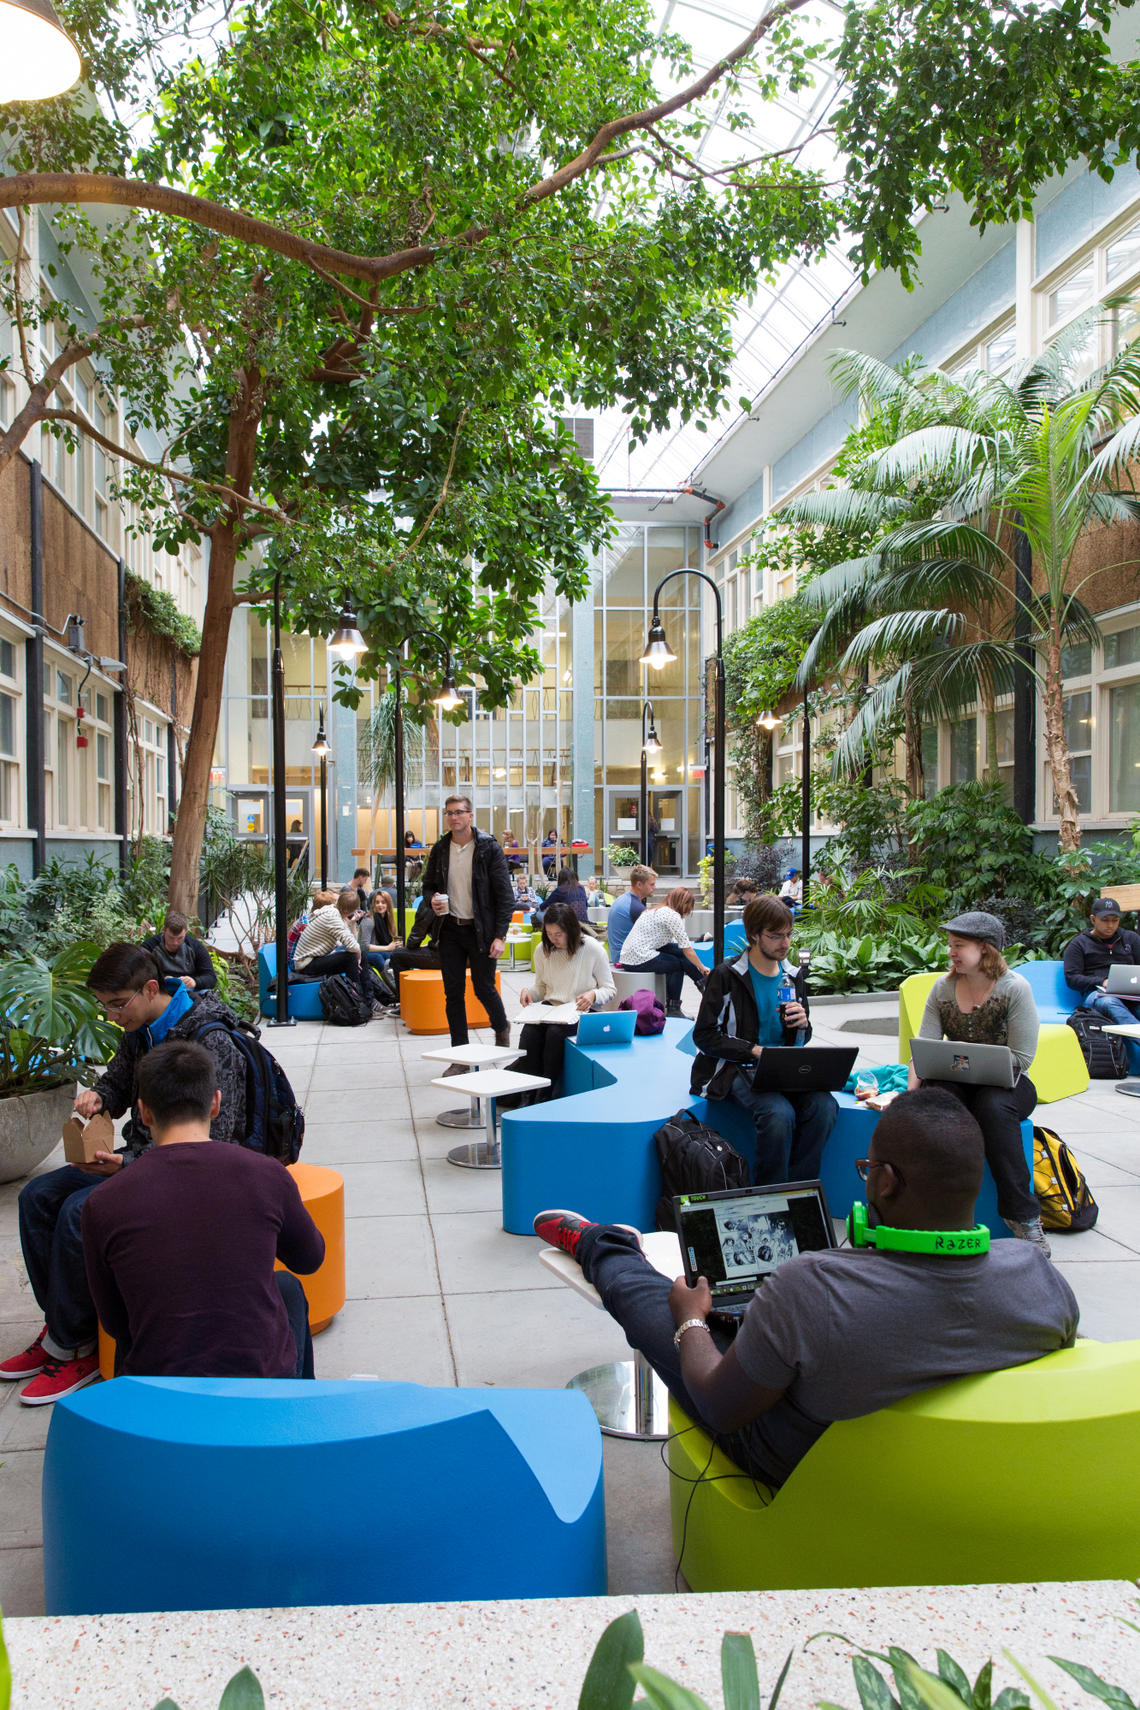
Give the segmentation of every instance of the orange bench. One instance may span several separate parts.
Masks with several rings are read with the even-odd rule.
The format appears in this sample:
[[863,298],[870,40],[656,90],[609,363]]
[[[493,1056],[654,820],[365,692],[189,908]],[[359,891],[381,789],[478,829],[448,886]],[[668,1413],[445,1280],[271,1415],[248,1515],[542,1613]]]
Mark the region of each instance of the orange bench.
[[[400,1018],[412,1034],[439,1034],[448,1032],[441,972],[437,970],[415,970],[399,974]],[[490,1019],[481,1003],[475,998],[469,971],[466,976],[466,1018],[470,1027],[490,1027]],[[496,970],[496,990],[501,990],[500,977]]]
[[[310,1276],[299,1277],[307,1299],[311,1329],[314,1335],[324,1329],[344,1304],[346,1293],[344,1192],[343,1178],[337,1171],[321,1166],[299,1162],[288,1167],[298,1186],[303,1202],[325,1239],[325,1257],[317,1271]],[[106,1380],[114,1376],[115,1343],[100,1323],[99,1330],[99,1355],[101,1376]]]

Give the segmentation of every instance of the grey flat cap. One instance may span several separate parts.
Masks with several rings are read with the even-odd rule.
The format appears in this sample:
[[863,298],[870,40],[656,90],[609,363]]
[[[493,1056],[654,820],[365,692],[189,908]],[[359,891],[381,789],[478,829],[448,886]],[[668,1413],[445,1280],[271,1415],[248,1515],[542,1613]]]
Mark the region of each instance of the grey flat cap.
[[999,950],[1003,948],[1005,936],[1003,924],[996,916],[983,911],[968,911],[943,924],[942,930],[991,944]]

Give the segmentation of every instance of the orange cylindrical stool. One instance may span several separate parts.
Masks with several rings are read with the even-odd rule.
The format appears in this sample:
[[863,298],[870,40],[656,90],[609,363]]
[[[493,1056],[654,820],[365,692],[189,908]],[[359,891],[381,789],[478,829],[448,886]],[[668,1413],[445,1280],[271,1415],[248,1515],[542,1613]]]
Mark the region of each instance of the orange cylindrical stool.
[[[317,1271],[310,1276],[299,1276],[308,1304],[311,1330],[315,1334],[324,1329],[344,1304],[346,1293],[344,1189],[342,1176],[330,1168],[299,1162],[287,1168],[296,1183],[305,1207],[325,1239],[325,1257]],[[103,1378],[110,1380],[114,1375],[115,1343],[100,1323],[98,1335],[100,1371]],[[277,1263],[276,1269],[286,1268]]]
[[[448,1032],[442,978],[439,970],[415,970],[400,974],[400,1018],[412,1034],[436,1034]],[[489,1027],[490,1019],[481,1003],[475,998],[469,971],[466,976],[465,1006],[468,1025],[475,1027]],[[500,977],[496,969],[496,990],[501,990]]]

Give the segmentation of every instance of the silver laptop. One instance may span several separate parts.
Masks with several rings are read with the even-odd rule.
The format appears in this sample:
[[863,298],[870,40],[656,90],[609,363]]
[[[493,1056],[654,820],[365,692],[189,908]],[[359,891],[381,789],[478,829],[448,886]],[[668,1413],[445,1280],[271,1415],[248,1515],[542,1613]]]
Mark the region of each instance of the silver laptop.
[[910,1040],[913,1066],[922,1081],[962,1082],[968,1084],[1011,1088],[1016,1083],[1018,1072],[1013,1054],[1007,1046],[915,1037]]
[[1105,983],[1105,989],[1109,995],[1140,1000],[1140,966],[1127,965],[1114,963],[1110,965]]
[[764,1279],[798,1253],[835,1247],[834,1232],[821,1182],[814,1181],[674,1196],[673,1204],[687,1283],[692,1287],[701,1274],[708,1280],[716,1311],[739,1317]]

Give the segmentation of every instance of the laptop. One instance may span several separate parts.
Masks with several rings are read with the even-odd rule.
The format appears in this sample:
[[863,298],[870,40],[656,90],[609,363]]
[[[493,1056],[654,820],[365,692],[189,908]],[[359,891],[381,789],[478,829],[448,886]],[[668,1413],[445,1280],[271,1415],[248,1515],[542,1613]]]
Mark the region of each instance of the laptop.
[[1006,1046],[914,1037],[910,1042],[913,1066],[922,1081],[958,1081],[968,1084],[1012,1088],[1017,1080],[1018,1071],[1011,1051]]
[[575,1043],[580,1046],[600,1046],[633,1043],[638,1012],[633,1009],[583,1014],[579,1022]]
[[754,1090],[786,1092],[838,1091],[843,1089],[858,1055],[858,1047],[774,1046],[765,1045],[751,1076]]
[[757,1288],[780,1266],[800,1253],[835,1248],[836,1242],[822,1184],[819,1180],[674,1196],[673,1204],[687,1284],[692,1287],[702,1274],[709,1282],[716,1314],[739,1320]]
[[1110,995],[1140,1000],[1140,966],[1112,963],[1109,968],[1105,985],[1106,991]]

